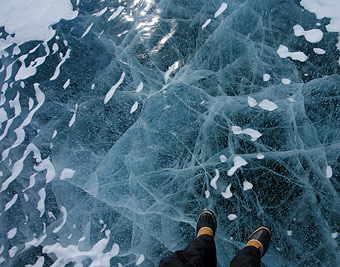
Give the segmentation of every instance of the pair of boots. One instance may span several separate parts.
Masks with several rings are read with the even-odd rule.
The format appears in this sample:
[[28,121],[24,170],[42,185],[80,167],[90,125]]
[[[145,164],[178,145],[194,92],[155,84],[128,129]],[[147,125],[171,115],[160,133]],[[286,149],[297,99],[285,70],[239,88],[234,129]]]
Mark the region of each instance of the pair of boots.
[[[261,226],[254,231],[250,236],[246,245],[246,246],[252,246],[257,248],[260,252],[261,257],[263,257],[267,251],[270,243],[271,237],[271,232],[266,226]],[[199,215],[196,227],[196,236],[198,237],[202,235],[207,234],[214,237],[217,227],[217,223],[216,218],[212,211],[206,210]]]

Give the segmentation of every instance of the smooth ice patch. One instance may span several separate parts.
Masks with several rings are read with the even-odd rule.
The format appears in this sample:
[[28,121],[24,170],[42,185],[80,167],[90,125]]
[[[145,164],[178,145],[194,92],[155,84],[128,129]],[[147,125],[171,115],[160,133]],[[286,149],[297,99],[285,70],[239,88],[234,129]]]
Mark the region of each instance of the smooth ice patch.
[[230,169],[229,169],[227,173],[229,175],[227,176],[232,176],[236,171],[238,169],[243,166],[247,165],[249,163],[240,156],[235,156],[233,160],[234,164],[234,166]]
[[222,3],[220,7],[216,12],[214,15],[215,19],[216,18],[222,14],[227,8],[228,4],[226,3]]
[[284,46],[285,45],[280,45],[277,51],[277,52],[281,58],[285,58],[289,57],[294,60],[297,60],[301,62],[305,62],[306,61],[308,57],[302,52],[289,52],[288,47]]
[[262,100],[259,104],[259,107],[263,109],[268,111],[272,111],[278,108],[278,106],[273,102],[267,99]]
[[294,34],[297,36],[304,36],[307,41],[311,43],[316,43],[321,41],[323,37],[323,33],[322,31],[318,29],[314,29],[306,31],[305,31],[301,25],[296,25],[292,28],[294,29]]

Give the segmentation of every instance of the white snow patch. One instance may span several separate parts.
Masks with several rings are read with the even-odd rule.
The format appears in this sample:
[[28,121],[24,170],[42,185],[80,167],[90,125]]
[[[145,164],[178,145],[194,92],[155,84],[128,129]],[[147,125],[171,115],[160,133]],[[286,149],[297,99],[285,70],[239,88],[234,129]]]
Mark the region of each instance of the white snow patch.
[[267,99],[262,100],[259,104],[259,107],[263,109],[268,111],[272,111],[278,108],[278,106],[273,102]]
[[19,194],[15,194],[11,200],[7,203],[6,203],[4,211],[6,211],[12,207],[15,203],[17,201],[18,195]]
[[40,164],[34,167],[35,170],[40,172],[41,171],[46,170],[46,183],[48,183],[54,179],[56,175],[56,172],[54,167],[49,158],[45,158],[47,159],[42,160]]
[[114,19],[118,16],[119,16],[119,15],[124,9],[124,7],[123,6],[119,6],[117,10],[109,17],[108,21],[110,21]]
[[285,45],[280,45],[277,51],[277,52],[281,58],[285,58],[289,57],[294,60],[297,60],[301,62],[305,62],[306,61],[308,57],[302,52],[289,52],[288,47],[284,46]]
[[319,48],[313,48],[314,53],[321,55],[325,54],[327,52],[323,49]]
[[205,193],[205,197],[208,198],[210,197],[210,191],[206,190]]
[[138,104],[139,105],[137,101],[133,104],[133,105],[130,110],[130,113],[134,113],[138,108]]
[[232,197],[233,195],[231,191],[231,184],[229,184],[226,189],[225,192],[223,192],[221,193],[223,197],[227,199]]
[[207,19],[205,23],[202,25],[202,29],[204,29],[210,24],[211,20],[212,19]]
[[264,74],[263,77],[263,81],[269,81],[271,77],[269,74]]
[[227,157],[224,155],[220,155],[220,161],[223,163],[227,161]]
[[238,169],[243,166],[247,165],[248,162],[245,160],[240,156],[235,156],[233,160],[234,164],[234,166],[230,169],[229,169],[227,173],[229,175],[227,176],[232,176],[235,172]]
[[251,107],[255,107],[257,105],[257,101],[253,98],[249,96],[248,95],[247,101],[248,99],[248,105]]
[[228,216],[228,220],[232,221],[236,219],[237,219],[237,215],[233,214],[229,214]]
[[63,88],[66,89],[70,84],[70,79],[66,79],[68,80],[64,83]]
[[237,135],[242,134],[246,134],[250,136],[252,141],[256,141],[258,138],[262,136],[262,134],[256,130],[249,128],[245,128],[247,129],[242,130],[242,128],[238,126],[232,126],[232,129],[233,133]]
[[56,233],[58,233],[64,225],[66,223],[67,217],[67,212],[65,207],[63,206],[61,206],[61,211],[63,214],[63,216],[62,223],[51,232]]
[[179,67],[179,61],[176,61],[173,65],[172,64],[166,72],[165,71],[164,78],[166,84],[171,74],[173,74]]
[[245,191],[249,190],[253,188],[253,184],[249,183],[251,182],[246,181],[244,182],[243,183],[243,190]]
[[287,85],[291,83],[291,80],[286,78],[283,78],[281,81],[282,83]]
[[326,168],[326,176],[327,178],[331,178],[333,176],[333,172],[331,166],[328,165]]
[[17,251],[18,251],[18,247],[14,246],[8,251],[8,253],[10,257],[10,258],[14,257]]
[[71,127],[74,123],[76,119],[76,115],[78,107],[78,104],[76,104],[75,107],[75,109],[71,119],[69,122],[68,126]]
[[263,159],[264,157],[265,156],[261,153],[258,153],[257,155],[257,159]]
[[214,178],[211,180],[210,185],[215,189],[217,189],[217,184],[216,184],[218,179],[219,179],[220,176],[219,171],[218,169],[215,169],[215,173],[216,173]]
[[[326,17],[330,18],[330,22],[326,27],[327,31],[330,32],[336,32],[340,34],[340,14],[339,10],[340,2],[339,0],[304,0],[300,1],[300,3],[305,9],[316,14],[317,19],[321,19],[325,17]],[[340,51],[340,37],[338,42],[337,47]]]
[[68,168],[64,168],[61,173],[60,178],[60,180],[63,180],[72,178],[76,172],[75,170]]
[[9,239],[15,238],[13,237],[15,236],[17,232],[17,228],[12,228],[12,229],[8,231],[7,236],[8,240]]
[[141,92],[143,88],[143,82],[140,82],[136,90],[137,93]]
[[227,6],[227,3],[222,3],[220,7],[216,12],[214,15],[215,19],[216,18],[222,14],[227,8],[228,4]]
[[48,245],[43,247],[42,252],[49,254],[53,253],[56,257],[56,261],[54,263],[55,266],[64,266],[68,263],[73,262],[77,266],[83,266],[82,262],[87,259],[89,259],[92,261],[91,266],[98,266],[109,267],[111,258],[117,256],[119,252],[119,247],[117,243],[113,244],[111,250],[105,253],[104,251],[109,242],[110,238],[110,231],[106,229],[105,233],[106,237],[97,242],[89,251],[80,250],[77,245],[70,245],[64,248],[60,243],[56,243],[52,245]]
[[291,230],[287,230],[287,235],[290,236],[292,235],[292,231]]
[[89,32],[94,24],[95,23],[91,23],[82,35],[81,38],[85,37]]
[[44,256],[38,256],[38,260],[34,263],[36,264],[30,265],[32,264],[25,265],[25,267],[43,267],[45,259]]
[[338,232],[335,232],[331,234],[331,236],[333,239],[337,238],[338,234]]
[[294,34],[297,36],[301,36],[303,35],[308,42],[312,43],[316,43],[321,41],[323,37],[323,32],[319,29],[314,29],[306,31],[304,29],[301,25],[296,25],[292,28],[294,29]]
[[121,76],[117,83],[111,87],[111,88],[107,93],[104,100],[104,104],[106,104],[112,97],[116,90],[123,82],[125,78],[125,73],[124,71],[121,75]]
[[137,266],[143,263],[145,259],[145,257],[142,253],[137,260],[136,262],[136,266]]
[[56,77],[58,77],[60,73],[60,69],[61,67],[70,56],[71,49],[68,49],[66,52],[65,56],[63,56],[60,62],[57,66],[55,70],[54,74],[50,79],[50,81],[52,81],[56,79],[58,78]]
[[78,11],[73,11],[73,7],[70,0],[60,0],[56,1],[52,0],[32,0],[28,1],[14,0],[4,0],[1,2],[0,17],[0,26],[4,26],[6,32],[10,34],[6,39],[0,39],[0,51],[14,44],[20,45],[32,40],[43,41],[47,42],[49,40],[55,35],[55,31],[51,26],[59,22],[62,19],[71,20],[78,16]]
[[46,193],[45,188],[41,188],[43,189],[40,189],[38,193],[40,198],[39,202],[38,200],[37,208],[40,212],[40,217],[42,217],[45,212],[45,203]]
[[99,16],[101,16],[107,11],[108,7],[103,8],[101,11],[100,11],[96,13],[93,14],[93,16],[101,17]]

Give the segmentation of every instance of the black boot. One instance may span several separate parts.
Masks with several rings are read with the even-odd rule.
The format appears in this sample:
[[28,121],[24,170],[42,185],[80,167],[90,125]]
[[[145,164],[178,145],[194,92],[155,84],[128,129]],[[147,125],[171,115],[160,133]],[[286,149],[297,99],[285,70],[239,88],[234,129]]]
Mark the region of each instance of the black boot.
[[253,246],[259,249],[262,258],[264,256],[268,249],[270,243],[271,237],[271,232],[267,227],[261,226],[252,233],[246,246]]
[[208,210],[204,210],[199,216],[197,221],[196,230],[196,235],[197,237],[204,234],[207,234],[213,237],[215,236],[216,229],[217,227],[217,223],[216,218],[212,211]]

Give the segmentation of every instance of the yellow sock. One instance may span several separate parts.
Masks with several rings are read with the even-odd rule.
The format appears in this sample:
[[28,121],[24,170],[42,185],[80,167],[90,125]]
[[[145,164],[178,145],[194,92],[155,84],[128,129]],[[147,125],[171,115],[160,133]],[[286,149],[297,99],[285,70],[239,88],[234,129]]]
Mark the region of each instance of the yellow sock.
[[202,227],[199,231],[197,235],[197,238],[202,235],[206,234],[211,236],[214,237],[213,230],[211,228],[207,227]]
[[246,247],[249,246],[253,246],[257,248],[260,252],[260,253],[262,257],[263,250],[263,246],[261,242],[255,239],[251,239],[253,240],[248,241],[246,245]]

